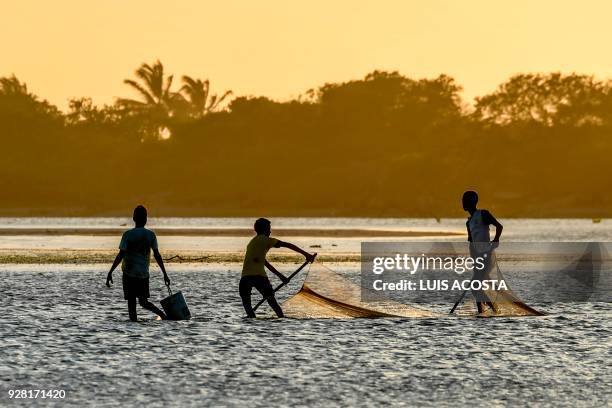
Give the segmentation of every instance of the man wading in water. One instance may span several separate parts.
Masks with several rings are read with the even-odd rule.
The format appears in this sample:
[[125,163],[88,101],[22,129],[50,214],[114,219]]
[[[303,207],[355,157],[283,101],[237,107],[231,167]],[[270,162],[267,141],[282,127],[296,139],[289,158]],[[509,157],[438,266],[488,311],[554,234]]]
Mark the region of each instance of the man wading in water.
[[274,273],[282,282],[287,283],[288,279],[274,268],[266,259],[266,254],[272,247],[277,248],[288,248],[305,256],[307,261],[311,263],[314,261],[316,255],[309,253],[290,243],[284,242],[270,237],[271,231],[271,222],[264,218],[258,218],[253,226],[257,234],[248,244],[242,270],[242,276],[239,285],[239,291],[243,305],[248,317],[252,318],[256,317],[251,304],[251,293],[254,286],[268,302],[278,317],[284,317],[282,309],[275,298],[273,289],[265,271],[264,266]]
[[[487,278],[489,272],[496,262],[494,256],[493,251],[499,244],[499,240],[502,233],[503,227],[490,212],[484,209],[477,209],[478,195],[475,191],[467,191],[463,194],[462,201],[463,209],[469,213],[470,215],[466,223],[468,238],[470,245],[470,254],[473,259],[480,257],[485,258],[484,267],[480,268],[474,267],[474,272],[472,280],[476,280],[481,281]],[[483,303],[487,305],[497,312],[494,304],[484,291],[480,290],[472,290],[475,297],[479,314],[484,311]],[[491,242],[489,226],[494,225],[496,229],[495,236]]]
[[119,247],[119,251],[108,274],[106,284],[109,288],[113,282],[112,275],[115,268],[122,263],[124,299],[128,301],[128,308],[130,320],[137,321],[136,301],[137,297],[140,306],[155,313],[163,319],[166,319],[166,315],[152,303],[147,300],[150,296],[149,289],[149,267],[151,250],[153,250],[154,257],[163,273],[165,284],[170,286],[170,280],[166,272],[162,257],[159,252],[155,232],[145,228],[147,221],[147,211],[144,206],[140,205],[134,209],[133,218],[136,227],[127,231],[123,234]]

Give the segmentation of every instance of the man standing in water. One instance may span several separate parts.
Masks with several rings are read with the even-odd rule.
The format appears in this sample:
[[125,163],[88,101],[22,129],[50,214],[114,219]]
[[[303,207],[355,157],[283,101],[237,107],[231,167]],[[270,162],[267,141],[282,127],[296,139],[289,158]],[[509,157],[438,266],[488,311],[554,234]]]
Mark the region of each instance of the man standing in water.
[[[495,261],[493,251],[499,244],[499,240],[503,230],[503,226],[495,218],[490,212],[484,209],[477,209],[478,195],[475,191],[467,191],[463,194],[462,201],[463,209],[469,213],[470,215],[466,223],[468,238],[470,245],[470,254],[472,258],[482,257],[486,259],[483,268],[474,268],[474,274],[472,279],[481,281],[487,278],[490,270],[494,265]],[[473,291],[479,314],[484,311],[483,304],[489,305],[495,312],[495,306],[483,290],[479,291]],[[489,226],[494,225],[496,229],[496,234],[491,242]]]
[[106,284],[109,288],[113,282],[112,273],[121,262],[123,274],[122,280],[123,284],[124,297],[128,302],[129,317],[131,321],[137,321],[136,300],[137,298],[140,306],[155,313],[163,319],[166,319],[166,315],[147,299],[150,297],[149,288],[149,268],[151,248],[154,252],[154,257],[163,273],[165,284],[170,286],[170,280],[166,272],[162,257],[159,252],[155,232],[145,228],[147,221],[147,209],[140,204],[134,210],[133,214],[134,228],[125,232],[122,237],[119,247],[119,251],[108,274]]
[[244,308],[249,318],[254,318],[256,316],[251,304],[251,293],[254,286],[268,302],[278,317],[284,317],[282,309],[275,298],[273,289],[265,271],[264,266],[274,273],[282,282],[287,283],[288,279],[274,268],[266,259],[266,254],[272,247],[277,248],[283,247],[288,248],[305,256],[307,261],[312,263],[315,259],[315,255],[309,253],[290,243],[284,242],[270,237],[271,231],[271,222],[264,218],[260,218],[255,221],[254,228],[257,235],[248,243],[243,266],[241,279],[239,285],[239,291]]

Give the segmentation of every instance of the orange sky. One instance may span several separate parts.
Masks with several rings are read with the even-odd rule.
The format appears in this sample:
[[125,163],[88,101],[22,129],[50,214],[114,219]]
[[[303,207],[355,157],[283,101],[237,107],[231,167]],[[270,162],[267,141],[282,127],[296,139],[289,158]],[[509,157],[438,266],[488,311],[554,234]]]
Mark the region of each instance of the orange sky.
[[591,73],[603,78],[612,77],[612,55],[610,51],[612,2],[588,0],[575,1],[549,0],[399,0],[395,1],[325,0],[292,1],[286,0],[200,1],[120,0],[56,0],[50,1],[0,0],[3,17],[0,29],[0,75],[14,74],[27,82],[30,90],[65,109],[68,97],[91,96],[96,103],[112,102],[116,96],[134,96],[121,80],[130,76],[140,63],[161,59],[170,72],[210,78],[215,92],[231,88],[236,94],[264,95],[281,100],[296,96],[323,83],[359,78],[374,69],[397,70],[410,77],[433,77],[446,72],[464,86],[466,99],[489,92],[513,73],[529,71],[554,71]]

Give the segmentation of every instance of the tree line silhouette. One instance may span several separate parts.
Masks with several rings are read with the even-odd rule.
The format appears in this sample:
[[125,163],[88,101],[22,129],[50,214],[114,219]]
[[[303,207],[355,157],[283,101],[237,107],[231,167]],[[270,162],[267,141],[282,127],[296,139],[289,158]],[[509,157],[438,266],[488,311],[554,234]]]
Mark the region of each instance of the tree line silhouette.
[[412,79],[395,72],[374,71],[362,79],[322,85],[291,101],[277,102],[265,97],[238,96],[230,100],[231,91],[213,94],[208,80],[183,76],[177,85],[159,61],[141,66],[125,84],[139,95],[136,99],[119,98],[111,105],[97,106],[88,98],[71,99],[66,113],[30,92],[25,83],[14,76],[0,78],[0,136],[3,148],[0,215],[123,215],[138,202],[146,203],[157,216],[393,216],[438,217],[463,216],[459,201],[462,190],[473,189],[480,191],[484,204],[503,217],[604,217],[612,215],[612,195],[609,191],[612,150],[612,83],[586,75],[551,73],[521,74],[513,76],[488,95],[476,98],[471,107],[460,97],[462,89],[450,76],[442,75],[433,79]]

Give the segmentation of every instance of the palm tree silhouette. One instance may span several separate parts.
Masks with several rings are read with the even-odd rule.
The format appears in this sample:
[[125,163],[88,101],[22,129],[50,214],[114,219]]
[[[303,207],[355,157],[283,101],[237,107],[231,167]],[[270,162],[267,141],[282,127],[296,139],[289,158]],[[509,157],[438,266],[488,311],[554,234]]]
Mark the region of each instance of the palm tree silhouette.
[[195,79],[186,75],[182,77],[183,85],[180,90],[183,94],[186,102],[188,102],[187,110],[190,117],[195,118],[200,118],[209,113],[218,109],[220,105],[226,98],[232,94],[231,90],[225,91],[220,97],[216,94],[210,94],[210,84],[209,80]]
[[117,103],[125,108],[143,116],[148,120],[147,132],[153,132],[157,137],[162,138],[169,137],[168,123],[181,99],[179,94],[171,91],[173,79],[173,75],[165,76],[163,64],[158,59],[153,65],[142,64],[135,74],[138,80],[126,79],[123,82],[128,85],[138,92],[143,100],[118,98]]
[[29,95],[26,84],[19,81],[19,80],[14,74],[9,77],[4,77],[0,78],[0,90],[2,94],[9,95]]

